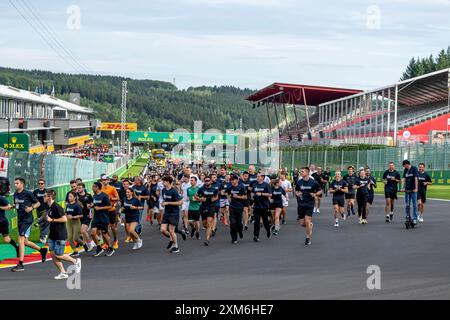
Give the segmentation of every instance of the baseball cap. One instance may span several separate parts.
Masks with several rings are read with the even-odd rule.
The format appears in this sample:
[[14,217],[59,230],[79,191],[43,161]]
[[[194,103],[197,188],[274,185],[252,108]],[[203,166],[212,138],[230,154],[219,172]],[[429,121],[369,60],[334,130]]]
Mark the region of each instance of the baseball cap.
[[110,178],[106,175],[104,175],[100,178],[103,180],[107,180]]

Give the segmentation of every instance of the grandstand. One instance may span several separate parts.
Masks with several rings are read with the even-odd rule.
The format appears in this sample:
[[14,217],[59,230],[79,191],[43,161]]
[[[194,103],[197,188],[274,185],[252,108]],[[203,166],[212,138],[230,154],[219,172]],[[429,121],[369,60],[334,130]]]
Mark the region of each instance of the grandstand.
[[[269,130],[276,129],[280,132],[280,143],[292,143],[295,136],[298,141],[302,142],[305,138],[312,139],[312,129],[318,126],[320,120],[318,110],[318,105],[327,101],[337,99],[356,94],[361,92],[361,90],[315,86],[311,86],[299,84],[275,83],[258,91],[249,96],[247,100],[253,102],[253,108],[257,108],[265,106],[268,118]],[[289,124],[286,107],[292,105],[294,113],[294,122]],[[270,116],[270,110],[273,110],[275,115],[275,126],[272,126],[273,121]],[[305,116],[302,120],[296,108],[300,108]]]
[[449,100],[450,74],[450,69],[442,70],[380,88],[324,103],[319,106],[319,124],[312,130],[316,132],[323,131],[323,138],[335,140],[345,143],[360,143],[394,145],[416,143],[433,143],[433,136],[440,134],[446,137],[448,132],[448,119],[450,112]]

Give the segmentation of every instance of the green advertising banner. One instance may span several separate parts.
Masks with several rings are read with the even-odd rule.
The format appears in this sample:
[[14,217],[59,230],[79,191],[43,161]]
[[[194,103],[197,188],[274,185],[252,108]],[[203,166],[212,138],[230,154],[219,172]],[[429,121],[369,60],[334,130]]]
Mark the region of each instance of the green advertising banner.
[[114,161],[114,154],[104,154],[103,157],[103,162],[108,163],[113,163]]
[[6,150],[12,151],[15,150],[28,152],[29,150],[29,138],[28,134],[20,133],[0,133],[0,147]]
[[149,132],[138,131],[134,132],[129,132],[129,138],[130,142],[135,143],[187,143],[210,144],[214,143],[232,145],[238,145],[238,136],[235,134],[223,134],[205,133],[201,134],[191,133],[180,133],[158,132]]

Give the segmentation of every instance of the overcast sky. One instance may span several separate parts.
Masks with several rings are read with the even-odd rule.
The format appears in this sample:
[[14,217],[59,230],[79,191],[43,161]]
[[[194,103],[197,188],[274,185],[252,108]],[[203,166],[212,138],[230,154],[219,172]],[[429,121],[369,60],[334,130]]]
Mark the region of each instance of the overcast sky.
[[[429,56],[450,45],[450,0],[342,0],[338,1],[304,0],[136,0],[123,1],[103,0],[76,0],[70,1],[52,0],[12,0],[20,12],[6,0],[0,2],[0,66],[31,69],[35,68],[61,72],[78,73],[86,69],[91,73],[116,75],[170,81],[174,79],[179,88],[203,85],[232,85],[257,89],[274,82],[286,82],[368,89],[396,82],[412,56]],[[43,27],[27,9],[34,8],[55,35],[53,38],[43,31]],[[78,62],[75,62],[53,41],[58,38]],[[35,30],[25,21],[21,14],[33,24]],[[80,13],[78,21],[76,12],[79,8]]]

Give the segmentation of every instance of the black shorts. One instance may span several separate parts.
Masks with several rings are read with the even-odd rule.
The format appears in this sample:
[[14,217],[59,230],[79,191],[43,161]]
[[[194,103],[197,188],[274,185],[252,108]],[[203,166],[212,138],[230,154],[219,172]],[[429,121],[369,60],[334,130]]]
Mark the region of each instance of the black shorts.
[[7,219],[3,220],[5,221],[0,222],[0,234],[3,236],[5,236],[9,235],[9,224]]
[[117,221],[117,213],[114,211],[109,211],[108,214],[109,224],[115,224]]
[[125,218],[125,222],[128,223],[132,223],[134,222],[139,223],[139,215],[135,215],[127,216],[126,214]]
[[334,205],[338,205],[340,207],[345,207],[345,199],[343,198],[333,198],[332,200],[332,204]]
[[199,221],[200,219],[200,210],[188,210],[188,220],[191,221]]
[[271,203],[270,206],[270,210],[274,210],[278,208],[283,209],[283,204],[281,203]]
[[19,236],[25,237],[29,237],[30,235],[31,230],[32,222],[19,222],[18,224],[18,228]]
[[307,216],[312,217],[313,213],[313,207],[309,207],[299,206],[297,208],[297,212],[298,216],[297,220],[299,220],[303,219]]
[[178,226],[179,222],[179,215],[164,214],[162,220],[161,224],[166,224],[176,226]]
[[398,199],[397,194],[397,192],[393,191],[385,191],[385,198],[388,199],[396,200]]
[[249,206],[252,207],[253,207],[254,203],[254,199],[250,199],[249,202]]
[[220,212],[220,204],[219,206],[215,206],[214,209],[214,213],[217,214]]
[[347,200],[351,199],[355,199],[356,198],[354,193],[346,193],[345,195],[345,199]]
[[426,192],[418,192],[417,197],[417,199],[421,201],[421,203],[426,203]]
[[247,198],[244,202],[243,207],[245,208],[249,208],[250,206],[250,200]]
[[84,225],[85,225],[89,226],[91,223],[91,218],[87,217],[83,217],[81,220],[81,224]]
[[369,195],[367,199],[367,201],[371,206],[373,203],[374,199],[374,195]]
[[99,221],[93,221],[91,227],[91,229],[95,229],[99,230],[103,232],[108,232],[108,223],[103,222]]
[[200,212],[202,220],[204,221],[208,218],[214,218],[215,214],[214,207],[205,207],[200,209]]

